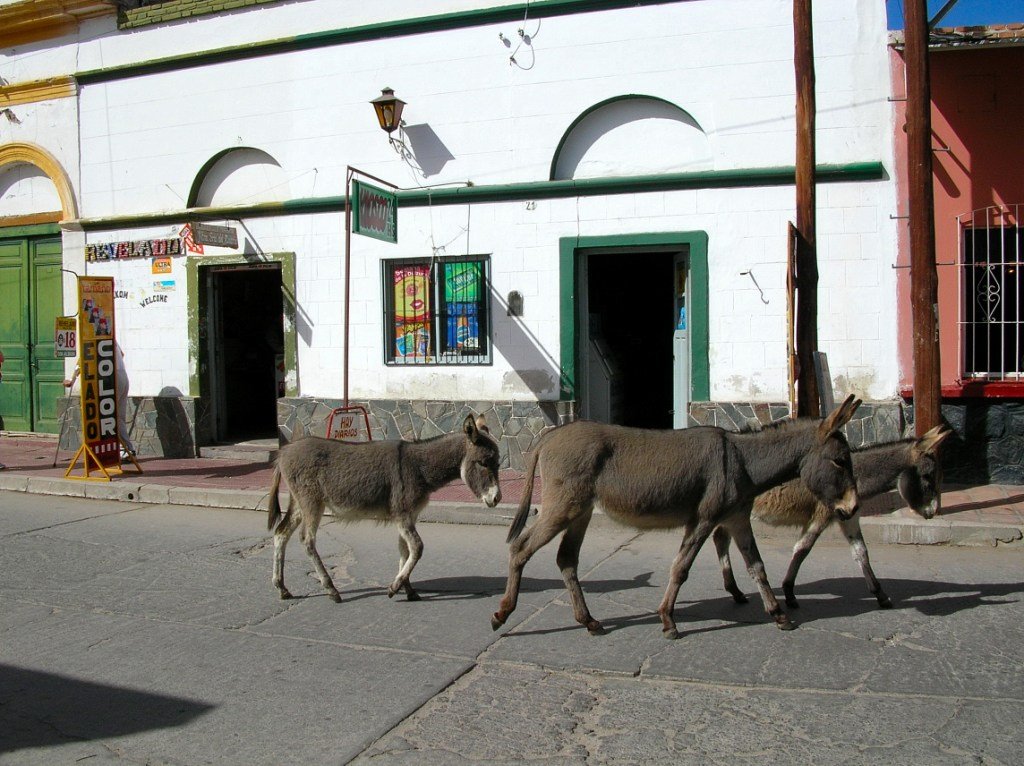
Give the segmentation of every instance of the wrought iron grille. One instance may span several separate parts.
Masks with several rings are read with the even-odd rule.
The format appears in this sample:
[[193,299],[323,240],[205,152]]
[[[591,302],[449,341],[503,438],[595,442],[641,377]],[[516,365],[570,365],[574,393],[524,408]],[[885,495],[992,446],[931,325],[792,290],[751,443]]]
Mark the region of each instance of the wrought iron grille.
[[489,259],[486,255],[437,259],[399,259],[382,261],[382,281],[384,288],[385,363],[389,365],[481,365],[491,363],[490,339]]
[[1022,322],[1024,318],[1021,267],[1024,254],[1024,230],[1020,225],[1020,205],[984,208],[959,217],[960,255],[959,281],[961,298],[959,324],[963,378],[969,380],[1016,381],[1024,379]]

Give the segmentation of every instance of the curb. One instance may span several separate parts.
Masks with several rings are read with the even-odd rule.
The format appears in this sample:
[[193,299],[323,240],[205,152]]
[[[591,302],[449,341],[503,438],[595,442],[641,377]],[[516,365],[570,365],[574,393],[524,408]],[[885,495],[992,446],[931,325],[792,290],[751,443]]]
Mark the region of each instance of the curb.
[[[267,510],[268,493],[264,490],[242,490],[148,484],[120,481],[115,483],[83,481],[54,477],[35,477],[14,473],[0,472],[0,490],[91,499],[243,510],[262,512]],[[861,526],[865,540],[872,544],[903,545],[941,545],[975,547],[1007,546],[1024,550],[1024,527],[979,523],[938,518],[929,520],[904,515],[898,511],[862,517]],[[425,523],[465,524],[509,526],[518,508],[517,504],[500,504],[491,510],[480,504],[438,500],[430,502],[418,519]],[[798,528],[769,526],[755,519],[752,525],[757,539],[796,541],[799,536]],[[837,527],[833,525],[822,534],[822,540],[841,543],[846,540]],[[591,524],[606,527],[623,527],[602,513],[596,511]]]

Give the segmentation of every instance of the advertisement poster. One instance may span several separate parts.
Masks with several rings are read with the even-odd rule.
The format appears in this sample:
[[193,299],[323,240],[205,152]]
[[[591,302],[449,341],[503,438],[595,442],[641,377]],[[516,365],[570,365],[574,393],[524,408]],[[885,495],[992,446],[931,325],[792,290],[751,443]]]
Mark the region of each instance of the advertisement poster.
[[481,349],[478,309],[478,301],[482,292],[480,263],[456,263],[444,264],[444,288],[447,318],[446,335],[446,350],[454,350],[462,352],[475,352]]
[[104,467],[120,467],[119,440],[117,434],[117,413],[114,308],[114,280],[110,277],[79,277],[79,361],[81,388],[82,433],[83,443]]
[[417,265],[394,269],[394,306],[396,350],[396,357],[426,357],[431,351],[430,325],[431,321],[429,267]]

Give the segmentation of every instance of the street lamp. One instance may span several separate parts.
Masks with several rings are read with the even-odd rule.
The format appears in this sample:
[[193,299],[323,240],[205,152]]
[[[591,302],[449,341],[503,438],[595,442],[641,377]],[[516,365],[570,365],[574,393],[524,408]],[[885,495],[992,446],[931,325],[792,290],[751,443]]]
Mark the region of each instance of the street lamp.
[[380,96],[370,102],[374,107],[380,127],[390,135],[401,125],[401,116],[405,102],[395,96],[392,88],[384,87]]

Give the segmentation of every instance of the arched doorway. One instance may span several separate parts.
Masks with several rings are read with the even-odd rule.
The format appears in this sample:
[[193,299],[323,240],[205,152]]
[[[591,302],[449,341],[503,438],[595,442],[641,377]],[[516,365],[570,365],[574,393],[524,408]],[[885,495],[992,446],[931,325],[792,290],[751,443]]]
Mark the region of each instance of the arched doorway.
[[58,404],[63,395],[64,363],[54,355],[54,319],[63,314],[63,291],[62,284],[63,248],[59,221],[76,217],[76,208],[67,177],[57,161],[43,149],[27,144],[0,145],[0,351],[4,353],[3,383],[0,387],[0,427],[6,430],[56,433],[59,429]]

